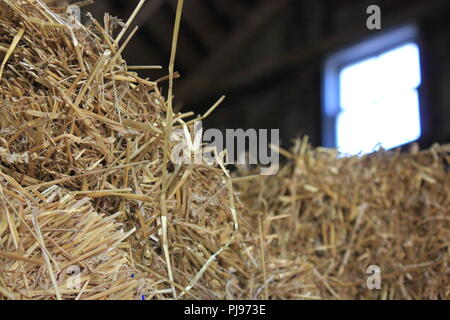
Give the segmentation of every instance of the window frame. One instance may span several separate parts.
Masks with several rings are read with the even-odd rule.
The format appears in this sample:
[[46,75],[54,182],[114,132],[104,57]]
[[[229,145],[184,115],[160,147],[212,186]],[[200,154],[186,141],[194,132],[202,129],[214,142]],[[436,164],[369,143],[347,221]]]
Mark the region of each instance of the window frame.
[[417,89],[419,96],[419,107],[421,131],[423,137],[423,123],[420,88],[423,82],[422,59],[418,27],[414,24],[408,24],[389,30],[380,32],[366,40],[361,41],[357,43],[335,52],[327,56],[323,65],[322,106],[322,144],[324,147],[337,148],[337,118],[341,110],[340,101],[340,72],[343,68],[375,56],[382,54],[382,53],[410,43],[416,44],[419,50],[421,75],[422,80]]

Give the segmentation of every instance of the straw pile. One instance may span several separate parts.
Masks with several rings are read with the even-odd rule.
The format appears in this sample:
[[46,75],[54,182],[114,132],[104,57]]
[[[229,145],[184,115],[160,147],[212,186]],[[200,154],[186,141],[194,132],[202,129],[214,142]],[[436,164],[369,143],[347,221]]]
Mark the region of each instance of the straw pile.
[[[136,30],[124,39],[128,27],[139,7],[126,24],[106,15],[103,27],[92,19],[89,27],[68,25],[65,15],[56,14],[40,1],[17,1],[1,0],[0,5],[0,53],[3,60],[0,76],[1,173],[16,186],[20,202],[27,200],[27,210],[21,213],[12,202],[9,217],[2,212],[2,224],[9,226],[1,234],[0,260],[3,271],[2,291],[19,294],[15,280],[22,267],[14,261],[17,257],[38,259],[38,249],[52,257],[46,265],[46,275],[59,279],[65,265],[55,257],[62,254],[53,242],[63,241],[73,264],[90,253],[96,236],[102,238],[101,245],[117,244],[117,233],[99,226],[106,224],[116,227],[118,222],[125,223],[126,234],[133,236],[121,239],[132,245],[127,258],[141,273],[134,275],[139,282],[139,297],[176,297],[179,291],[187,293],[201,275],[202,269],[212,254],[222,252],[232,241],[230,237],[237,223],[231,190],[231,181],[226,170],[202,166],[174,166],[169,160],[170,149],[177,141],[170,142],[170,134],[174,125],[193,128],[190,122],[184,123],[183,119],[193,114],[172,114],[172,93],[166,100],[159,91],[157,83],[138,77],[120,56]],[[43,232],[43,242],[36,238],[24,227],[15,232],[20,216],[37,211],[47,215],[47,202],[52,211],[63,211],[64,218],[55,215],[56,222],[44,220],[53,227]],[[117,298],[117,292],[110,293],[105,289],[116,284],[109,279],[118,275],[108,274],[103,285],[93,276],[86,275],[86,290],[72,293],[81,298],[92,298],[88,293],[103,290],[102,298]],[[93,199],[88,215],[110,216],[103,222],[90,222],[86,228],[77,220],[79,201],[86,198]],[[191,297],[208,296],[196,291],[215,290],[228,270],[225,265],[222,272],[216,271],[207,288],[192,289]],[[29,274],[35,290],[46,290],[46,295],[63,290],[57,280],[49,289],[48,282]],[[19,244],[26,235],[34,251],[30,252]],[[124,260],[111,261],[119,271],[126,267]],[[52,233],[54,229],[67,229],[73,236]],[[103,265],[90,268],[94,275],[103,271]],[[71,215],[75,217],[66,227],[60,223]],[[112,34],[115,27],[121,27],[119,35],[113,39]],[[37,298],[42,296],[22,294],[18,298]],[[61,196],[48,199],[57,189]],[[175,77],[171,63],[170,81]],[[98,254],[107,254],[106,248]]]
[[[380,153],[364,158],[337,159],[333,152],[315,151],[305,143],[299,144],[292,152],[280,151],[291,159],[277,177],[255,177],[245,170],[233,180],[223,165],[209,166],[204,164],[176,165],[168,157],[176,142],[169,138],[176,127],[193,133],[193,113],[174,114],[172,108],[175,50],[183,1],[178,5],[168,77],[154,81],[140,78],[133,70],[143,68],[128,66],[121,55],[137,29],[125,34],[144,1],[140,3],[126,24],[106,14],[103,24],[91,19],[88,26],[67,24],[66,10],[52,11],[40,0],[0,0],[0,196],[2,209],[0,217],[0,298],[19,299],[209,299],[390,298],[449,298],[449,177],[444,161],[448,161],[448,147],[440,147],[410,155]],[[371,263],[382,268],[383,291],[369,291],[365,286],[365,269]],[[71,286],[73,265],[81,271],[77,286]],[[160,91],[158,82],[169,80],[167,99]],[[220,105],[222,97],[203,117]]]
[[[242,201],[255,212],[260,213],[263,217],[266,254],[268,263],[281,259],[288,261],[301,257],[312,265],[318,297],[333,299],[450,299],[450,171],[450,146],[435,146],[429,150],[406,153],[380,151],[367,156],[340,158],[335,150],[310,148],[306,139],[297,142],[291,152],[280,150],[289,160],[278,175],[239,183]],[[269,285],[269,292],[272,296],[278,292],[278,298],[295,298],[295,285],[303,282],[302,278],[296,278],[286,287],[277,284]],[[381,273],[381,290],[368,290],[367,280],[374,272],[367,273],[367,268],[372,265],[379,266]],[[271,270],[270,274],[278,275]]]
[[121,229],[121,225],[115,221],[115,216],[106,216],[95,212],[88,198],[76,200],[66,194],[57,186],[50,188],[38,196],[29,194],[9,176],[1,173],[0,178],[0,204],[2,208],[2,216],[0,222],[0,235],[10,232],[0,240],[0,260],[2,271],[0,275],[0,293],[10,299],[47,299],[53,297],[64,299],[79,299],[82,294],[88,299],[99,299],[107,297],[113,299],[132,299],[137,289],[137,282],[129,278],[134,270],[130,265],[128,251],[130,246],[122,242],[128,235]]

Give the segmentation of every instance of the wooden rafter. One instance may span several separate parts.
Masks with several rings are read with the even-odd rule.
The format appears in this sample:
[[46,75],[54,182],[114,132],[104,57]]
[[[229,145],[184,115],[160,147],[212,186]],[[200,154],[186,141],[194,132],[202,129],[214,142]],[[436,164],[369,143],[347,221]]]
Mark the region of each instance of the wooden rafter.
[[279,0],[277,1],[265,1],[255,10],[251,14],[248,20],[244,22],[242,26],[237,26],[236,30],[234,31],[222,45],[219,45],[213,54],[197,67],[194,72],[186,77],[179,87],[177,91],[179,97],[184,100],[189,100],[196,96],[205,94],[204,88],[208,87],[207,83],[213,82],[233,61],[239,60],[239,56],[242,52],[243,47],[250,42],[255,35],[270,24],[271,19],[279,13],[285,7],[289,0]]

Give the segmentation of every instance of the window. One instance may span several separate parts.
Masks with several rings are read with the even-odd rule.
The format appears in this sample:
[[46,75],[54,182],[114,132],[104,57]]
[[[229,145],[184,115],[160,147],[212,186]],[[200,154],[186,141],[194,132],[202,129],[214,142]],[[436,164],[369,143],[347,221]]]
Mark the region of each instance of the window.
[[417,140],[421,134],[421,127],[418,90],[421,82],[419,49],[416,39],[416,28],[412,26],[406,26],[384,34],[332,55],[325,64],[324,89],[323,130],[324,145],[328,147],[336,147],[341,152],[347,154],[369,153],[378,147],[389,149]]

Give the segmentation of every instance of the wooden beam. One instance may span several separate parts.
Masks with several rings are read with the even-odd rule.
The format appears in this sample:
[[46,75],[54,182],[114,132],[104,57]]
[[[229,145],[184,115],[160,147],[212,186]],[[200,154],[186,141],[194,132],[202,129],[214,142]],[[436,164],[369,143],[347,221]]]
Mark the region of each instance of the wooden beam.
[[165,0],[151,0],[147,2],[146,2],[144,6],[141,10],[138,16],[136,17],[135,22],[136,25],[140,25],[147,24],[150,19],[160,10]]
[[250,42],[262,30],[270,25],[270,21],[280,12],[284,9],[289,0],[278,0],[276,1],[264,1],[249,17],[242,26],[238,26],[236,29],[222,45],[218,46],[214,53],[195,69],[193,73],[189,75],[185,75],[186,78],[182,81],[176,93],[179,98],[185,101],[189,101],[194,97],[198,95],[204,95],[206,91],[202,88],[208,87],[232,63],[238,60],[240,54],[244,54],[241,49]]
[[[161,48],[159,50],[166,52],[166,56],[168,57],[170,53],[172,33],[171,27],[173,23],[175,15],[175,11],[168,6],[163,6],[158,13],[153,16],[145,25],[146,32],[152,37],[148,39],[148,42]],[[200,60],[201,56],[199,52],[190,42],[185,29],[184,21],[183,19],[180,31],[178,45],[177,63],[176,68],[178,72],[181,69],[188,69],[189,67],[194,65]],[[164,69],[169,61],[162,65]]]
[[231,25],[235,25],[244,19],[246,14],[248,10],[248,5],[246,1],[238,0],[210,0],[210,5],[217,9],[217,10]]
[[303,5],[303,9],[306,14],[307,28],[306,35],[308,43],[312,43],[322,36],[324,27],[324,21],[325,17],[324,6],[323,0],[304,0]]

